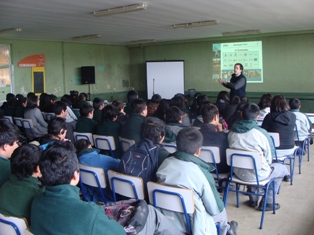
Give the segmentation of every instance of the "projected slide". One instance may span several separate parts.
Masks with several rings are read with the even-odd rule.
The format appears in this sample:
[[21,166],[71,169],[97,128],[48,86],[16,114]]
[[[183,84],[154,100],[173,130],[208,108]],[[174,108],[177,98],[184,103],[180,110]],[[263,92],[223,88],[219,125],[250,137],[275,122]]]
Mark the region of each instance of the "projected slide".
[[251,42],[239,42],[229,43],[213,44],[213,79],[217,79],[221,78],[224,80],[229,81],[233,72],[234,64],[237,63],[241,63],[244,68],[243,73],[247,79],[248,83],[263,83],[262,46],[262,41],[253,41]]

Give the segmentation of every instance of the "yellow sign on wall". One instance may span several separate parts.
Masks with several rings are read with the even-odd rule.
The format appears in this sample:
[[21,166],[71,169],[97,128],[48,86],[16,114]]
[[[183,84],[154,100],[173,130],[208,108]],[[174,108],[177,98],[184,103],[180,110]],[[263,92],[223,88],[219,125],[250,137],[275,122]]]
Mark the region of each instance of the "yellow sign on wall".
[[39,94],[44,93],[46,92],[45,75],[45,68],[43,67],[33,67],[32,70],[32,91],[37,95],[41,95]]

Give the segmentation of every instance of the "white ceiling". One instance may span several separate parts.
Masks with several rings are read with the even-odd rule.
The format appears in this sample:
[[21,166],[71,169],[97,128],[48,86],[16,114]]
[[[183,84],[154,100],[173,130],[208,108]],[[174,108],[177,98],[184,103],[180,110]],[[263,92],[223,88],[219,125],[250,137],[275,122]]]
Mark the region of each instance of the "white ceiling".
[[[21,27],[23,31],[1,36],[3,38],[28,39],[70,42],[72,37],[93,34],[101,34],[102,38],[83,41],[84,43],[107,44],[124,45],[131,41],[153,39],[159,42],[168,41],[206,38],[222,36],[222,32],[228,32],[258,29],[262,33],[266,33],[310,30],[314,30],[314,0],[264,0],[260,1],[254,0],[163,0],[152,0],[144,1],[148,6],[146,10],[103,17],[94,17],[91,13],[98,10],[139,3],[135,0],[0,0],[0,30]],[[212,20],[220,20],[218,25],[185,29],[172,29],[173,24]]]

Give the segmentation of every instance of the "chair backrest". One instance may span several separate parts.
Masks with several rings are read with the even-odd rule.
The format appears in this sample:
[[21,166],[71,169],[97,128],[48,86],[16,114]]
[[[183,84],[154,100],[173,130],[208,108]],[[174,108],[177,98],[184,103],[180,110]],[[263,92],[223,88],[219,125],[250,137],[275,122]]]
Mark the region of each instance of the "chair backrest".
[[36,138],[36,137],[33,130],[34,126],[32,120],[33,119],[22,119],[22,127],[24,128],[26,136],[31,140],[35,138]]
[[26,220],[27,219],[9,216],[5,216],[2,214],[0,214],[0,235],[31,235],[32,233],[28,231],[28,224]]
[[227,148],[226,152],[227,164],[232,167],[257,170],[261,169],[262,165],[262,153],[257,151],[248,151],[235,149]]
[[[103,193],[103,191],[102,189],[106,188],[106,178],[105,173],[103,168],[98,167],[88,166],[83,164],[79,164],[80,172],[80,179],[81,187],[84,188],[84,184],[89,186],[96,187],[99,189],[101,195],[104,202],[106,202],[106,199]],[[83,196],[86,201],[86,196],[85,196],[83,192]],[[81,191],[84,192],[84,190]]]
[[256,120],[259,126],[262,126],[263,120],[264,119],[258,119]]
[[129,147],[131,147],[134,143],[135,145],[135,141],[130,139],[122,138],[124,137],[119,137],[119,138],[121,145],[122,151],[125,152],[127,151]]
[[95,147],[104,150],[108,150],[110,151],[110,155],[114,157],[114,153],[113,152],[116,148],[115,141],[113,136],[109,136],[97,135],[93,134],[93,139]]
[[143,181],[141,177],[133,176],[128,175],[113,171],[114,170],[108,170],[108,175],[110,187],[113,193],[114,200],[116,201],[116,193],[128,197],[128,198],[143,199],[145,198],[144,188]]
[[4,119],[13,124],[13,120],[12,116],[3,116],[3,120]]
[[273,141],[273,143],[275,147],[279,147],[280,145],[280,138],[279,133],[275,132],[268,132]]
[[203,146],[202,145],[201,150],[199,157],[200,158],[206,162],[211,163],[215,165],[219,163],[220,163],[220,152],[219,147],[213,146]]
[[181,213],[185,213],[184,214],[189,232],[192,234],[190,219],[188,214],[193,214],[195,210],[194,205],[194,198],[193,191],[189,189],[170,186],[164,185],[150,181],[147,184],[148,193],[149,197],[149,201],[153,206]]
[[55,113],[43,113],[44,118],[47,122],[50,121],[54,116],[55,118]]
[[18,117],[13,117],[14,124],[19,127],[22,127],[22,119],[24,118]]
[[89,141],[93,147],[94,145],[93,134],[91,133],[87,133],[73,132],[74,137],[75,141],[79,140],[80,139],[84,139],[89,140]]
[[164,148],[170,153],[173,153],[177,151],[177,148],[176,143],[161,143]]

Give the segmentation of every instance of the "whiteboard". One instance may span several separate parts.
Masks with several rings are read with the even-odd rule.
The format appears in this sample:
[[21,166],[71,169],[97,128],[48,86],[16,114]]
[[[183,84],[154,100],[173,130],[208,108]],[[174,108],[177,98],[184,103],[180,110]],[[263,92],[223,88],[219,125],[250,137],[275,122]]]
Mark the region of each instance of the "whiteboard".
[[150,100],[153,94],[159,94],[163,98],[167,99],[171,99],[175,94],[179,93],[184,94],[184,61],[155,61],[151,62],[146,62],[147,87],[147,98]]

